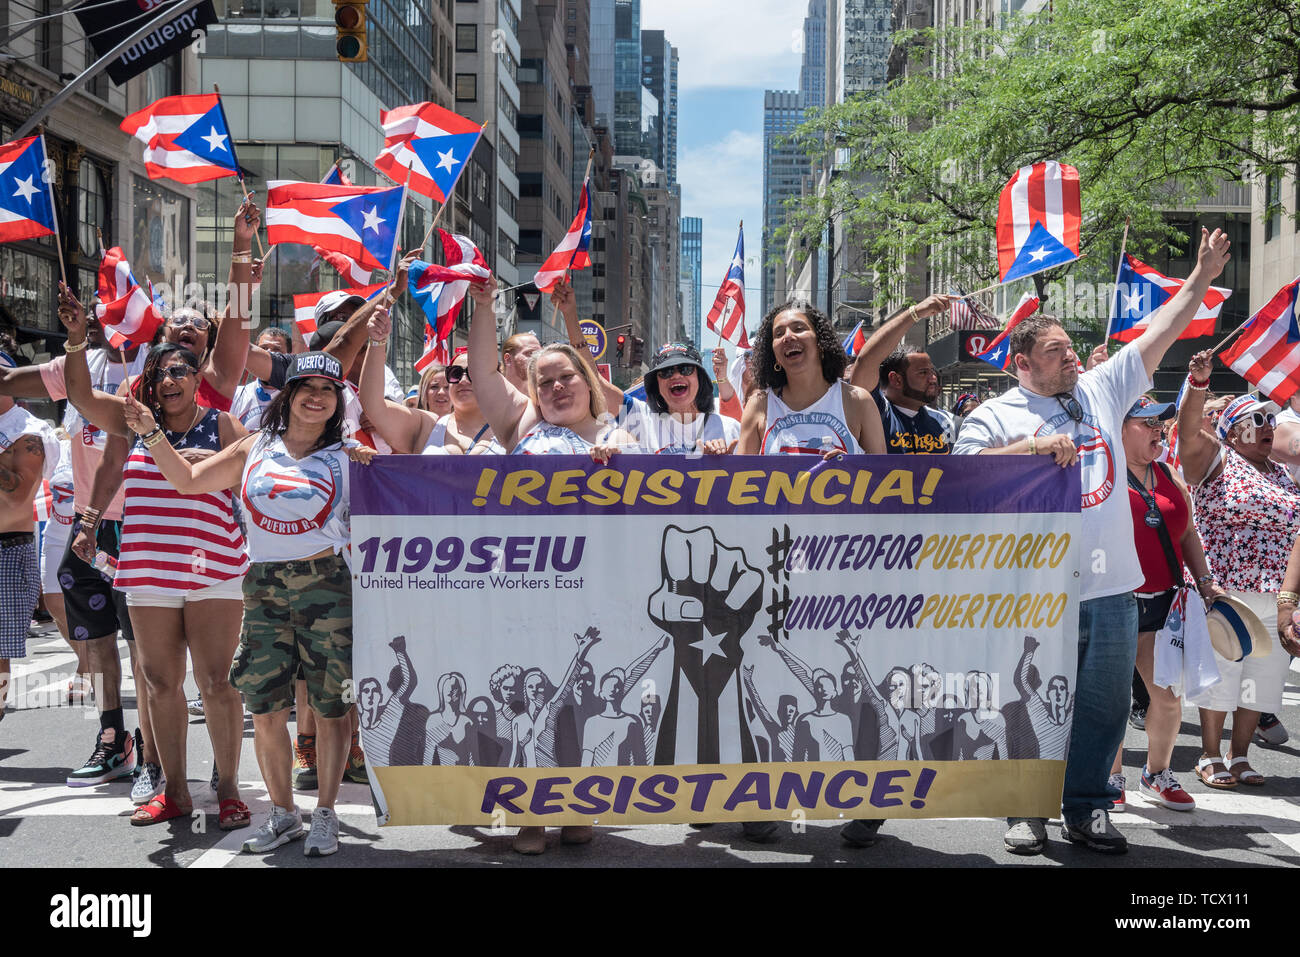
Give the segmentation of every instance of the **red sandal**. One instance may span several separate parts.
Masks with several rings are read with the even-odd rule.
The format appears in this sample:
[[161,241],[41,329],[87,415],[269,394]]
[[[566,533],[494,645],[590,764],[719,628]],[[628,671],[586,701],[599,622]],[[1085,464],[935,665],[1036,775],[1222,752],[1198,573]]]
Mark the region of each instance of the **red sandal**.
[[219,814],[218,825],[221,830],[228,831],[248,827],[251,822],[251,815],[249,810],[243,802],[236,799],[226,799],[219,801]]
[[181,817],[189,817],[193,812],[193,808],[184,809],[164,795],[158,795],[144,805],[138,808],[130,817],[130,823],[134,826],[146,826],[163,822]]

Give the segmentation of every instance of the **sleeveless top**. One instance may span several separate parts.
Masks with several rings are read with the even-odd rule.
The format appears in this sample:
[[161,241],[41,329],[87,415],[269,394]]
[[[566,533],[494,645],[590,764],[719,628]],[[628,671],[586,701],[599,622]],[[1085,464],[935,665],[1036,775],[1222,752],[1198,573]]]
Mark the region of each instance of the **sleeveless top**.
[[240,485],[240,499],[246,518],[249,552],[254,562],[283,562],[306,558],[328,549],[340,553],[349,543],[350,526],[348,458],[341,444],[332,445],[296,460],[287,450],[281,436],[261,433],[249,451]]
[[[175,490],[160,472],[151,453],[138,438],[128,457],[124,475],[125,500],[119,559],[114,588],[135,593],[166,593],[192,591],[244,576],[249,567],[244,537],[233,513],[233,499],[228,490],[186,496]],[[207,408],[189,431],[177,433],[165,430],[166,439],[177,449],[220,450],[219,411]]]
[[[1158,531],[1145,523],[1147,505],[1138,491],[1130,486],[1128,490],[1133,519],[1135,543],[1142,571],[1145,577],[1144,584],[1137,590],[1145,594],[1163,592],[1182,584],[1182,576],[1174,580]],[[1181,570],[1183,561],[1181,540],[1187,529],[1190,515],[1186,501],[1175,483],[1158,464],[1153,463],[1152,467],[1156,480],[1155,489],[1150,492],[1159,510],[1170,538],[1176,560]]]
[[587,454],[595,445],[566,427],[552,425],[543,421],[534,426],[514,447],[512,454],[528,454],[532,455],[551,454]]
[[1195,488],[1196,523],[1210,567],[1220,585],[1226,590],[1257,593],[1272,593],[1280,589],[1292,546],[1300,529],[1300,491],[1282,468],[1271,463],[1269,474],[1262,473],[1231,448],[1223,445],[1223,469],[1218,477]]
[[443,455],[448,454],[445,447],[449,414],[440,418],[436,421],[424,446],[419,455]]
[[767,426],[759,454],[822,454],[827,451],[838,449],[850,454],[864,454],[862,449],[848,427],[843,401],[843,385],[838,380],[828,388],[822,397],[806,409],[793,412],[772,390],[767,393]]

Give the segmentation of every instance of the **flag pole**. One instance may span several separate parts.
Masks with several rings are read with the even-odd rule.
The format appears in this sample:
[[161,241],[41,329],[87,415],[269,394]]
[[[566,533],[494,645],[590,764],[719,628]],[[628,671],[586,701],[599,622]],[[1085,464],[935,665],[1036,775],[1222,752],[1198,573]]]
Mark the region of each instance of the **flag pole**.
[[[1130,217],[1126,217],[1122,236],[1115,281],[1115,293],[1116,299],[1112,301],[1117,307],[1119,294],[1119,279],[1124,267],[1125,261],[1127,238],[1131,221]],[[1111,336],[1110,325],[1108,321],[1108,326],[1103,338],[1101,345],[1105,346]]]
[[[420,245],[421,251],[427,245],[442,216],[444,210],[454,194],[454,189],[469,162],[475,150],[471,150],[455,179],[452,184],[451,193],[445,196]],[[480,140],[492,122],[490,118],[482,126],[480,132]],[[411,168],[407,167],[408,171],[408,182]],[[475,148],[478,146],[476,141]]]
[[[716,330],[718,334],[718,344],[716,348],[724,348],[723,343],[722,323],[720,321]],[[739,221],[739,230],[743,235],[743,219]],[[727,276],[724,276],[724,284],[726,281]],[[743,316],[742,318],[742,328],[743,326]],[[730,268],[728,271],[728,276],[729,274]]]
[[1240,334],[1251,321],[1252,316],[1246,320],[1210,350],[1211,355],[1217,355],[1230,342]]
[[[124,376],[124,381],[129,382],[130,375],[128,366],[121,346],[116,346],[115,351],[123,368]],[[96,227],[96,232],[97,240],[101,257],[101,265],[106,252],[104,245],[101,228]]]
[[[588,217],[590,217],[590,200],[588,186],[588,182],[594,159],[595,147],[591,146],[583,178],[583,189],[588,191]],[[559,305],[556,301],[553,305],[551,325],[555,327],[558,316]],[[562,281],[567,283],[569,279],[569,270],[567,267]],[[576,246],[572,253],[569,266],[571,267],[577,252]]]
[[[214,92],[218,97],[218,106],[221,111],[222,117],[230,137],[230,146],[232,161],[235,165],[237,170],[236,176],[244,196],[246,202],[251,202],[251,197],[245,183],[241,167],[237,159],[233,134],[220,97],[219,84],[213,83]],[[254,234],[257,241],[260,257],[265,261],[266,253],[261,240],[260,230]]]
[[[54,194],[53,175],[46,182],[47,192],[51,205],[52,221],[54,226],[55,244],[59,262],[61,279],[64,285],[67,285],[66,269],[59,225],[58,209]],[[42,174],[46,173],[50,159],[44,139],[44,127],[41,123],[37,128],[41,143],[41,152],[44,159]]]

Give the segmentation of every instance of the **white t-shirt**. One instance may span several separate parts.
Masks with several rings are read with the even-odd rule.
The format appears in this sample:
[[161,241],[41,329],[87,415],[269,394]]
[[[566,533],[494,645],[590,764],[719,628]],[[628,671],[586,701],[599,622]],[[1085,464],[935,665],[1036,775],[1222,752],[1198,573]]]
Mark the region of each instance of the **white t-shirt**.
[[1055,396],[1041,396],[1020,385],[981,405],[965,418],[953,454],[976,454],[985,448],[1001,448],[1030,436],[1070,435],[1079,450],[1083,499],[1080,550],[1080,601],[1131,592],[1145,581],[1135,549],[1126,475],[1127,465],[1121,438],[1124,415],[1151,383],[1138,349],[1125,347],[1109,360],[1080,376],[1073,393],[1083,410],[1083,422],[1075,423]]
[[7,411],[0,415],[0,453],[6,450],[19,438],[24,435],[32,435],[41,439],[44,448],[43,479],[52,478],[59,463],[61,455],[61,446],[52,426],[44,420],[38,418],[22,407],[15,404]]
[[230,414],[234,416],[251,432],[261,429],[263,413],[279,390],[264,385],[260,380],[255,379],[238,387],[232,400]]
[[629,397],[625,400],[622,426],[636,439],[640,449],[657,454],[695,454],[699,452],[697,441],[722,439],[729,443],[739,439],[740,424],[736,419],[715,412],[697,414],[690,422],[681,421],[670,413],[656,414],[644,400]]
[[[1300,415],[1291,409],[1289,403],[1276,414],[1276,420],[1279,425],[1285,422],[1293,425],[1300,426]],[[1283,466],[1287,471],[1293,481],[1300,485],[1300,466]]]
[[249,556],[255,562],[276,562],[302,559],[329,548],[341,553],[349,543],[350,527],[348,458],[339,444],[296,459],[285,448],[282,437],[262,434],[254,443],[248,454],[240,487],[240,500],[245,518]]

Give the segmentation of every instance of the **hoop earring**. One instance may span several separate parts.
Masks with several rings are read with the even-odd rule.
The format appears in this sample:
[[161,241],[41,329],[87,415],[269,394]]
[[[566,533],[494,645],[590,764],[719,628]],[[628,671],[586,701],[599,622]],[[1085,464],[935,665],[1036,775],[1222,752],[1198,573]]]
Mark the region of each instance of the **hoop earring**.
[[778,362],[774,362],[774,370],[778,372],[783,371],[781,366]]

